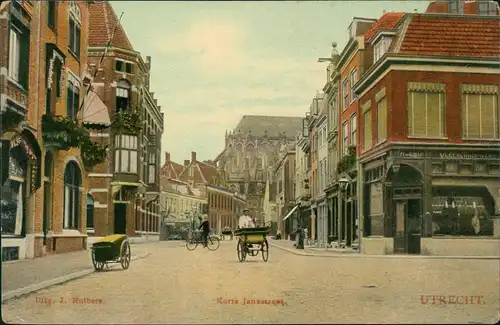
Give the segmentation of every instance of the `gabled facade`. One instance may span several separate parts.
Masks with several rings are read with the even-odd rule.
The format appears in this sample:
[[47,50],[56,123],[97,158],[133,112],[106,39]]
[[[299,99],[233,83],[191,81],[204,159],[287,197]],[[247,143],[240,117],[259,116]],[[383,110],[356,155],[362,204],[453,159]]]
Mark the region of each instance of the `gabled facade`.
[[[498,142],[500,138],[499,106],[500,62],[500,19],[499,15],[455,14],[436,12],[436,6],[431,3],[430,14],[405,14],[392,30],[380,29],[365,38],[367,51],[373,51],[373,58],[366,57],[367,71],[355,86],[363,116],[358,127],[361,132],[361,152],[358,149],[360,173],[359,181],[363,184],[359,207],[363,212],[362,249],[367,254],[404,253],[442,255],[496,255],[500,254],[498,241],[486,240],[493,237],[496,220],[494,216],[500,213],[499,181],[500,161]],[[461,241],[460,235],[479,239],[474,244],[474,254],[470,245],[472,239]]]
[[191,160],[185,160],[183,165],[182,170],[178,175],[178,179],[189,184],[195,189],[201,192],[201,196],[206,197],[206,186],[209,185],[223,186],[223,180],[220,175],[216,167],[203,162],[197,160],[196,152],[191,152]]
[[295,199],[295,151],[290,151],[285,153],[277,165],[275,171],[276,187],[276,203],[278,218],[277,230],[281,232],[285,239],[289,235],[293,235],[297,225],[297,218],[290,216],[285,220],[288,213],[293,209],[296,204]]
[[91,184],[88,199],[94,205],[93,218],[93,232],[97,237],[115,233],[124,233],[129,236],[142,238],[146,233],[150,239],[158,237],[160,212],[160,141],[163,130],[163,116],[150,88],[151,57],[143,59],[139,52],[135,51],[109,2],[103,1],[90,4],[90,31],[88,52],[89,58],[89,73],[93,76],[92,89],[102,100],[107,109],[112,126],[93,133],[96,138],[100,138],[102,143],[108,145],[108,155],[105,162],[95,167],[89,175]]

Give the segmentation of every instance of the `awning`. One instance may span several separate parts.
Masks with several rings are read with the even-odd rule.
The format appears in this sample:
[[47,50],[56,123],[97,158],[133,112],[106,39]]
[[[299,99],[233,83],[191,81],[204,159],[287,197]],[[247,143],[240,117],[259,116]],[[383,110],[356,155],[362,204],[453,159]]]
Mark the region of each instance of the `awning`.
[[107,106],[103,102],[97,93],[91,90],[85,98],[84,102],[83,115],[83,119],[84,123],[89,124],[108,126],[111,124]]
[[295,205],[289,213],[285,216],[283,220],[285,220],[291,216],[297,209],[300,205],[300,203],[299,203]]

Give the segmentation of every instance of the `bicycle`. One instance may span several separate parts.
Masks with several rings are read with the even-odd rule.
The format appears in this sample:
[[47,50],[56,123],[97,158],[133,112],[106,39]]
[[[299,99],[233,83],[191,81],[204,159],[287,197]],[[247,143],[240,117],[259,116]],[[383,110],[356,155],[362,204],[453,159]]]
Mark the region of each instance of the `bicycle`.
[[[204,244],[203,240],[202,239],[202,232],[198,230],[194,231],[192,231],[188,233],[188,238],[186,241],[186,248],[190,251],[192,251],[197,248],[199,244]],[[220,245],[220,239],[210,234],[207,237],[207,246],[206,246],[209,250],[214,251],[218,249]]]

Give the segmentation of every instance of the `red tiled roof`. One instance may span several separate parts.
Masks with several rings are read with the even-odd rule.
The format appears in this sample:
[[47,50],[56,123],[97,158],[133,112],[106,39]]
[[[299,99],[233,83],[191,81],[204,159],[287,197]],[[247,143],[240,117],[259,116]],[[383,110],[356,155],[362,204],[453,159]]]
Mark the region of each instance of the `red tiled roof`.
[[[89,36],[89,40],[88,42],[89,46],[101,47],[106,46],[113,33],[113,31],[118,23],[118,18],[111,5],[108,1],[99,1],[91,4],[89,10],[90,19]],[[132,51],[134,50],[121,24],[116,29],[111,45],[123,49]]]
[[160,171],[161,175],[174,179],[177,179],[181,173],[183,169],[183,166],[174,162],[170,161],[171,162],[165,162],[165,164],[161,167]]
[[214,177],[216,181],[220,179],[220,175],[216,167],[197,161],[198,166],[203,177],[206,181],[208,183],[213,184],[214,182]]
[[366,41],[369,41],[379,30],[384,29],[390,29],[395,28],[398,23],[404,15],[404,13],[388,12],[384,14],[371,26],[371,27],[365,34],[364,36]]
[[195,183],[203,183],[214,184],[214,176],[216,181],[220,179],[220,175],[216,167],[209,165],[199,161],[196,161],[189,166],[194,166],[194,172],[192,177],[189,177],[189,168],[186,168],[181,171],[178,178],[183,181],[188,183],[192,181]]
[[479,17],[463,16],[463,17],[439,15],[425,15],[419,14],[412,17],[401,45],[399,53],[418,55],[466,56],[471,57],[489,57],[498,58],[500,55],[500,21],[499,17]]
[[[434,1],[430,3],[425,13],[448,13],[448,3],[441,0],[441,1],[437,0],[439,1]],[[478,13],[479,7],[477,1],[466,1],[464,4],[464,14],[469,15],[479,14]],[[499,13],[498,6],[497,7],[497,14]]]

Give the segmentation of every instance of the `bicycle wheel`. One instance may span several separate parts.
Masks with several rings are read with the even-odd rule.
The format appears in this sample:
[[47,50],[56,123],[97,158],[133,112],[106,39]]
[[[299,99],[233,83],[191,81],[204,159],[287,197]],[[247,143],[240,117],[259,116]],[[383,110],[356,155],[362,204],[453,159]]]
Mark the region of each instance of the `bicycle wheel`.
[[214,251],[218,249],[220,245],[220,241],[219,238],[215,237],[213,237],[209,236],[207,242],[207,248],[212,251]]
[[198,240],[197,242],[196,238],[192,238],[187,237],[189,238],[186,241],[186,248],[190,251],[192,251],[197,248],[198,244]]

